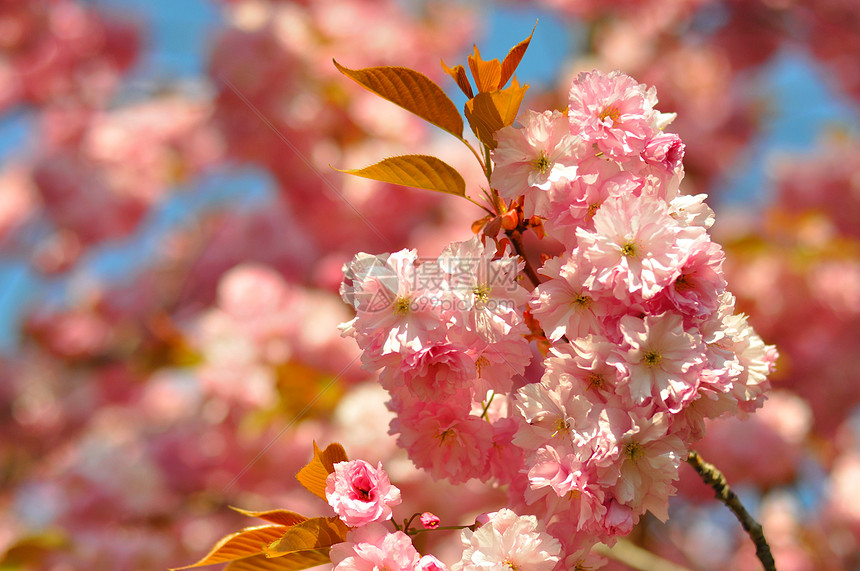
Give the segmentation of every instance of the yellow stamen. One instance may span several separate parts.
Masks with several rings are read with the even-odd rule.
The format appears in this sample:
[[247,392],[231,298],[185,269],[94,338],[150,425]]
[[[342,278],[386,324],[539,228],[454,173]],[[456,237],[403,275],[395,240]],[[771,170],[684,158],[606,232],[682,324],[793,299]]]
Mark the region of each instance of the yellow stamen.
[[614,123],[618,121],[620,117],[620,112],[616,108],[611,106],[608,106],[603,108],[603,109],[599,115],[599,119],[602,121],[606,121],[607,118],[611,119]]
[[629,457],[634,463],[640,458],[641,458],[644,453],[642,446],[637,442],[630,442],[625,446],[624,451],[625,455]]
[[645,353],[643,357],[643,361],[647,366],[652,367],[656,367],[660,365],[662,361],[662,357],[659,352],[652,350]]
[[636,257],[637,253],[637,245],[633,242],[628,242],[621,245],[621,250],[622,254],[626,257]]
[[393,305],[395,313],[401,315],[409,313],[411,304],[411,300],[407,297],[400,296],[395,299]]
[[536,170],[538,170],[541,174],[545,174],[551,165],[551,164],[545,152],[541,149],[539,156],[532,163]]

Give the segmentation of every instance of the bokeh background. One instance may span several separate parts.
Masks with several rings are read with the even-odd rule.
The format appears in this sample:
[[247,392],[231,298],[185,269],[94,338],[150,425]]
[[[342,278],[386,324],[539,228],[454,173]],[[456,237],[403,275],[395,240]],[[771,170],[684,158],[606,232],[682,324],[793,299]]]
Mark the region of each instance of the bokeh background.
[[[336,325],[351,316],[337,294],[341,265],[359,251],[378,253],[412,247],[431,257],[450,241],[467,238],[478,212],[461,199],[346,177],[328,167],[355,168],[399,152],[436,154],[464,171],[473,190],[481,180],[467,153],[443,133],[355,86],[333,68],[332,58],[351,68],[388,64],[412,67],[435,79],[461,104],[439,61],[462,63],[475,42],[485,58],[501,58],[540,21],[517,78],[531,85],[524,107],[564,108],[569,81],[582,69],[619,69],[658,89],[659,110],[679,113],[672,127],[687,143],[683,192],[707,192],[718,219],[713,234],[726,248],[730,287],[759,333],[782,352],[770,400],[752,419],[713,422],[698,450],[722,469],[765,528],[780,570],[860,570],[860,12],[853,0],[551,0],[529,2],[378,0],[1,0],[0,25],[0,569],[164,569],[194,562],[221,536],[250,523],[227,506],[327,514],[325,504],[298,488],[293,475],[311,456],[311,442],[342,441],[351,457],[383,461],[412,509],[436,511],[448,523],[469,523],[476,513],[499,508],[500,491],[430,482],[397,451],[388,431],[384,396],[359,365],[353,340],[340,338]],[[629,540],[687,569],[757,569],[751,542],[691,471],[683,467],[679,496],[672,501],[668,525],[645,518]],[[444,558],[457,544],[440,538],[434,548]]]

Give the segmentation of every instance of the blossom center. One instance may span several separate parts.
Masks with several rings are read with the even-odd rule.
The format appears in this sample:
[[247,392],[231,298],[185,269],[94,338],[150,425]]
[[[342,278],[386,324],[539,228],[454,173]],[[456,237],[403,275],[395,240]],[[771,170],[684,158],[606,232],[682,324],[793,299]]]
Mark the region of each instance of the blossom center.
[[660,365],[662,361],[662,357],[660,353],[654,350],[650,350],[645,353],[643,357],[643,361],[647,366],[652,367],[656,367]]
[[440,444],[449,443],[455,439],[456,439],[456,434],[454,430],[449,428],[445,430],[439,434]]
[[475,364],[477,373],[480,379],[482,377],[482,371],[486,366],[490,364],[488,359],[482,355],[476,360]]
[[515,563],[509,559],[505,559],[503,562],[503,565],[509,568],[514,571],[517,571],[519,568],[516,563]]
[[624,454],[631,459],[634,463],[645,453],[640,443],[634,441],[627,444],[624,449]]
[[590,372],[586,378],[588,384],[587,388],[590,389],[595,388],[599,389],[603,387],[605,382],[602,374],[595,372]]
[[620,113],[618,109],[612,106],[607,106],[602,109],[599,115],[599,119],[604,122],[608,119],[612,120],[614,123],[618,121],[620,117]]
[[484,283],[477,286],[472,289],[476,301],[485,303],[488,300],[491,289],[489,284]]
[[394,312],[399,315],[403,315],[409,313],[411,304],[411,300],[407,297],[403,296],[398,296],[393,303]]
[[546,151],[541,150],[539,156],[531,163],[537,171],[542,174],[545,174],[550,167],[551,163],[545,152]]
[[687,274],[682,274],[675,280],[674,286],[677,291],[685,291],[695,289],[695,284],[690,280],[690,276]]
[[575,296],[572,300],[570,304],[571,306],[576,305],[583,309],[588,309],[592,303],[592,299],[588,296],[584,294],[580,293]]
[[623,256],[630,258],[636,257],[638,248],[635,242],[630,241],[625,243],[621,245],[621,252]]
[[560,434],[567,434],[570,430],[570,426],[566,419],[562,418],[558,418],[556,421],[554,426],[555,430],[552,435],[554,437]]

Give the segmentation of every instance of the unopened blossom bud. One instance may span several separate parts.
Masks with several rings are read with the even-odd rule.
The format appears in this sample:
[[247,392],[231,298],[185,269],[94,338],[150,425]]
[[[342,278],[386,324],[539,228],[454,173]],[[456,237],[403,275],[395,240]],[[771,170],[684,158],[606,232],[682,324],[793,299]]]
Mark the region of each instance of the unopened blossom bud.
[[434,529],[438,527],[440,523],[440,518],[434,514],[430,512],[423,512],[420,517],[420,521],[422,525],[425,529]]

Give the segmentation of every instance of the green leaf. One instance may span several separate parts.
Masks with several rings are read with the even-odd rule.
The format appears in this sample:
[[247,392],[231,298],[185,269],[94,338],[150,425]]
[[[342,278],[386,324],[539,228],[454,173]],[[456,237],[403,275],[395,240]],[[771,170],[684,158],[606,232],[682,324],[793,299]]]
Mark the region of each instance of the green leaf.
[[458,171],[437,157],[422,155],[402,155],[384,159],[378,163],[359,169],[339,171],[371,179],[406,186],[458,195],[465,196],[465,181]]
[[308,520],[308,518],[297,513],[286,510],[276,509],[278,510],[256,511],[250,511],[235,507],[230,506],[233,510],[250,517],[256,517],[275,524],[286,526],[291,526]]
[[270,557],[279,557],[291,554],[317,550],[330,547],[335,544],[343,542],[349,529],[336,515],[328,518],[319,517],[310,519],[287,529],[281,538],[270,544],[266,550],[266,555]]
[[437,84],[421,73],[405,67],[389,66],[372,67],[354,70],[343,67],[333,60],[337,69],[367,89],[424,119],[461,139],[463,134],[463,121],[456,106]]
[[339,462],[348,460],[345,452],[342,446],[336,443],[331,444],[323,451],[320,450],[314,442],[314,457],[307,465],[300,470],[296,477],[298,480],[306,489],[326,501],[325,492],[327,476],[334,471],[334,464]]
[[501,89],[513,75],[522,59],[530,43],[537,24],[537,21],[530,35],[511,49],[503,61],[501,67],[501,79],[500,77],[498,88]]
[[186,566],[172,569],[171,571],[194,568],[214,564],[237,560],[263,554],[268,545],[280,539],[289,528],[279,525],[263,525],[265,526],[250,527],[222,538],[205,557],[193,564]]

